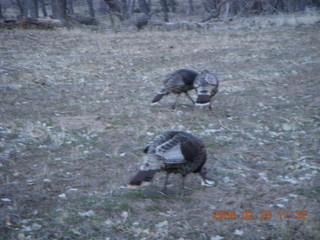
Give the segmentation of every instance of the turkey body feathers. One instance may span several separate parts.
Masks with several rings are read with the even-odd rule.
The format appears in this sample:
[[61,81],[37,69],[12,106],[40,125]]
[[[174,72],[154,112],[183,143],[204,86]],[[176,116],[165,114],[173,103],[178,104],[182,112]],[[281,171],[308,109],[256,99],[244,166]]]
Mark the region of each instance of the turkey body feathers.
[[[193,84],[195,79],[198,74],[197,72],[189,69],[180,69],[168,75],[167,75],[166,79],[163,82],[163,86],[159,92],[157,94],[152,101],[152,103],[156,103],[160,101],[164,95],[167,95],[171,93],[180,95],[181,93],[185,93],[188,98],[194,103],[194,102],[190,96],[188,95],[188,91],[193,90],[194,88]],[[175,103],[172,107],[174,108],[177,102],[177,99]]]
[[[137,175],[133,177],[129,184],[129,187],[135,187],[143,185],[144,182],[150,182],[153,177],[150,180],[150,175],[154,176],[157,171],[164,171],[168,174],[173,173],[180,173],[184,179],[189,173],[199,173],[205,183],[206,179],[204,165],[207,159],[207,156],[205,146],[202,140],[188,133],[179,131],[168,131],[155,138],[148,144],[144,150],[146,154],[143,165],[141,167]],[[166,177],[165,190],[167,183],[167,179]],[[146,180],[144,176],[149,177]],[[148,170],[151,172],[147,174]]]

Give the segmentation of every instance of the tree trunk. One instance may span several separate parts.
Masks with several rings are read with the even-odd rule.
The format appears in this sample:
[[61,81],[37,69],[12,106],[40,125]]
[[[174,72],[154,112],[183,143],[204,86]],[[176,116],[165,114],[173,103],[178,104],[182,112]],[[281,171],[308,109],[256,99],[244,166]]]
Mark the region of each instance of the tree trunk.
[[223,20],[226,21],[228,17],[230,8],[230,4],[229,1],[228,1],[225,6],[224,9],[224,13]]
[[67,14],[74,14],[74,1],[72,0],[67,0]]
[[22,4],[23,14],[22,15],[26,17],[28,16],[29,10],[29,1],[27,0],[22,0]]
[[165,22],[169,22],[169,18],[168,11],[169,11],[167,1],[165,0],[160,0],[160,3],[162,7],[162,10],[164,14],[164,20]]
[[135,0],[131,0],[130,2],[129,0],[129,11],[131,18],[133,14],[134,14],[136,2]]
[[23,0],[17,0],[17,3],[20,13],[21,16],[24,16],[24,4]]
[[141,11],[142,12],[146,14],[149,14],[150,10],[148,5],[146,1],[147,0],[138,0],[138,4]]
[[[120,20],[121,21],[122,21],[126,20],[125,15],[123,12],[123,8],[118,0],[105,0],[105,1],[111,12],[117,16]],[[109,16],[112,18],[111,15]],[[112,21],[114,20],[110,20]]]
[[52,14],[54,18],[59,19],[65,19],[66,17],[66,8],[67,8],[66,4],[66,0],[51,0],[52,8]]
[[104,0],[99,0],[99,6],[98,11],[100,14],[104,14],[104,16],[107,12],[107,8],[106,4]]
[[194,9],[193,4],[193,0],[188,0],[187,14],[191,15],[192,13],[193,15]]
[[320,0],[312,0],[312,4],[316,6],[318,8],[320,8]]
[[0,19],[4,19],[2,12],[2,5],[0,3]]
[[39,6],[42,12],[43,16],[43,17],[47,17],[48,16],[45,5],[44,0],[38,0],[39,2]]
[[152,0],[148,0],[147,5],[148,3],[148,7],[150,10],[151,12],[152,6]]
[[298,10],[300,11],[304,11],[306,6],[306,0],[298,0]]
[[91,0],[87,0],[88,8],[90,17],[95,17],[95,14],[93,5],[93,1]]
[[126,20],[130,18],[129,6],[127,0],[121,0],[121,14],[124,18]]
[[19,7],[19,9],[21,5],[22,9],[22,15],[26,17],[30,14],[31,17],[33,18],[37,18],[39,17],[38,12],[38,4],[37,0],[22,0],[20,3],[18,0]]
[[33,18],[37,18],[39,17],[38,10],[38,4],[37,0],[29,0],[29,2],[30,16]]
[[167,0],[169,1],[170,11],[175,13],[176,11],[176,1],[174,0]]
[[275,5],[275,9],[276,9],[280,11],[284,11],[284,5],[283,0],[277,0],[276,4]]

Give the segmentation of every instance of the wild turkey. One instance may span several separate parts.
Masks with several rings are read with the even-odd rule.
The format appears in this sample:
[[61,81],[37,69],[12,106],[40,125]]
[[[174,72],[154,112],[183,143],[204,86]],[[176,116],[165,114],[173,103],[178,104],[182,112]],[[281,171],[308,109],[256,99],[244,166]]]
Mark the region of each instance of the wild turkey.
[[209,106],[209,109],[211,109],[211,99],[218,91],[219,83],[218,79],[214,74],[210,73],[209,72],[208,70],[204,70],[202,73],[197,76],[194,82],[194,88],[196,88],[197,93],[196,106]]
[[183,192],[185,179],[188,173],[198,173],[201,178],[201,185],[209,186],[215,182],[209,180],[206,176],[206,168],[204,167],[207,157],[205,146],[202,140],[188,133],[180,131],[168,131],[159,136],[155,137],[145,148],[143,152],[147,154],[144,158],[144,162],[139,171],[132,179],[129,184],[128,188],[137,188],[144,185],[149,184],[152,180],[156,172],[161,170],[166,172],[165,182],[163,192],[166,193],[166,190],[169,174],[174,173],[180,173],[182,177],[181,191]]
[[172,108],[175,108],[177,103],[178,97],[179,97],[181,93],[185,93],[188,98],[194,103],[193,99],[189,96],[188,91],[193,90],[194,88],[193,84],[195,79],[198,74],[197,72],[189,69],[180,69],[168,75],[167,77],[163,82],[163,86],[161,90],[157,94],[152,101],[153,105],[154,104],[160,101],[163,96],[166,95],[171,94],[169,93],[177,94],[177,97],[175,102],[172,106]]

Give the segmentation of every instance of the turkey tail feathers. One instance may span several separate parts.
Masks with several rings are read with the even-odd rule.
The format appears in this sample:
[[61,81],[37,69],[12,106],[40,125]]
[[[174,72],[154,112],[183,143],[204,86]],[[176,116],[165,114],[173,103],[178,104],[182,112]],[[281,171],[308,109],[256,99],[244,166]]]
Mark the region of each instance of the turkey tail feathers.
[[154,100],[153,98],[152,103],[156,103],[160,101],[165,94],[159,93],[154,97]]
[[153,180],[154,176],[157,171],[158,170],[140,170],[132,179],[127,187],[133,189],[141,187],[147,185]]

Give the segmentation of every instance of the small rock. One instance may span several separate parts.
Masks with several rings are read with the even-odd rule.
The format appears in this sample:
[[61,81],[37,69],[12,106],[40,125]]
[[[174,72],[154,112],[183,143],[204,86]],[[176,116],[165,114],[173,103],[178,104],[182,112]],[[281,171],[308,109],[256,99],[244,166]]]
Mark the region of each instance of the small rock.
[[234,233],[235,234],[233,235],[242,236],[244,232],[240,230],[236,229]]
[[161,228],[167,227],[168,225],[168,221],[166,220],[164,221],[157,224],[156,223],[156,227],[160,229]]
[[42,227],[43,226],[37,223],[33,223],[31,227],[33,231],[36,231],[41,229]]
[[211,237],[210,240],[223,240],[224,238],[224,237],[217,235],[218,236]]
[[125,211],[121,213],[122,222],[126,222],[128,217],[128,213],[129,212]]
[[105,224],[108,226],[114,225],[113,224],[112,220],[107,219],[104,223]]
[[125,157],[126,155],[126,153],[122,153],[118,155],[121,157]]
[[180,110],[179,110],[175,113],[179,116],[183,116],[184,114],[184,112]]
[[53,182],[49,179],[44,179],[43,182],[46,183],[50,183]]
[[286,198],[278,198],[275,200],[280,201],[288,202],[290,200]]
[[18,239],[19,240],[25,240],[25,235],[23,233],[19,233],[17,237]]
[[24,227],[23,230],[24,232],[28,232],[32,231],[32,228],[28,226]]
[[71,230],[73,234],[81,236],[80,235],[82,234],[80,232],[74,229]]
[[295,194],[289,194],[288,196],[292,198],[297,198],[299,196]]
[[92,210],[90,210],[86,212],[79,213],[80,216],[85,217],[90,217],[95,216],[95,212]]
[[286,123],[282,124],[282,129],[285,131],[290,131],[294,128],[292,126]]
[[259,177],[266,182],[270,182],[269,181],[267,177],[266,173],[262,172],[261,172],[257,175],[261,176]]
[[223,178],[224,183],[226,183],[230,182],[230,178],[226,176],[226,177]]
[[66,199],[67,198],[65,193],[61,194],[57,196],[62,199]]
[[33,180],[27,180],[27,184],[30,186],[34,185],[34,184]]
[[7,198],[1,198],[1,201],[6,202],[11,202],[11,199]]

